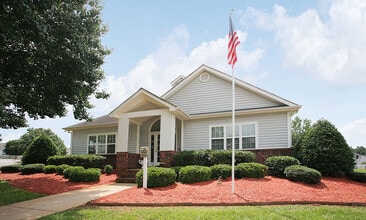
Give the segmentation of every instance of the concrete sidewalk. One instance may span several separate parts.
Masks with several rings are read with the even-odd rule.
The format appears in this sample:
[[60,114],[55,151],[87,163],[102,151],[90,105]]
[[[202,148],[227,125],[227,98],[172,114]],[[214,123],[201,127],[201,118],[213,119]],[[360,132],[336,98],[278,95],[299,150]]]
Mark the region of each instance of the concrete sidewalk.
[[28,219],[36,219],[48,215],[59,212],[79,206],[98,198],[112,194],[129,188],[137,185],[135,184],[115,183],[117,184],[104,185],[77,190],[67,192],[55,195],[52,195],[30,200],[12,204],[4,206],[0,206],[0,219],[9,219],[13,220]]

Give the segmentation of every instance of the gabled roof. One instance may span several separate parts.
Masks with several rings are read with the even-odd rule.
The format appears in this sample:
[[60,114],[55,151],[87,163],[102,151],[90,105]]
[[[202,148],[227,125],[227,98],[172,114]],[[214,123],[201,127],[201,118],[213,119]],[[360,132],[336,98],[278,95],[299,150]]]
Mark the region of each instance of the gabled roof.
[[143,111],[159,109],[170,109],[168,110],[175,113],[179,116],[185,118],[189,117],[188,116],[176,106],[165,100],[159,97],[154,94],[143,88],[141,88],[112,111],[109,114],[109,116],[118,118],[118,116],[124,113],[136,111]]
[[63,129],[67,131],[71,131],[80,129],[84,129],[89,127],[91,128],[102,127],[117,126],[118,124],[118,119],[109,116],[109,115],[105,115],[94,119],[90,121],[86,121],[64,128]]
[[[167,100],[181,89],[184,87],[197,77],[202,73],[204,72],[208,72],[226,81],[232,82],[232,76],[205,65],[202,65],[194,71],[189,75],[178,83],[163,95],[162,96],[163,99]],[[290,107],[296,107],[300,108],[301,106],[267,91],[259,88],[253,85],[236,78],[235,81],[235,85],[254,93],[263,97]]]

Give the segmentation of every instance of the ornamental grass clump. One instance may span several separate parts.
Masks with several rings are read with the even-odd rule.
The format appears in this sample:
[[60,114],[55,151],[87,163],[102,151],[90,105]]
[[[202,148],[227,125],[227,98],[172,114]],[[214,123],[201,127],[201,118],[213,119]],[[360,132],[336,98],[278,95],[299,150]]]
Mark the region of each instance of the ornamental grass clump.
[[[171,185],[175,183],[176,178],[176,174],[174,170],[170,168],[158,167],[149,167],[147,170],[147,186],[148,188],[157,187],[162,187]],[[141,170],[137,172],[136,177],[137,186],[142,188],[143,184],[143,171],[141,168]]]
[[297,165],[287,166],[284,172],[286,176],[286,178],[292,181],[299,182],[301,182],[311,184],[316,184],[320,182],[322,176],[320,172],[314,169],[303,166]]
[[211,179],[211,170],[209,167],[203,166],[198,166],[192,165],[194,166],[190,166],[182,167],[180,170],[179,175],[179,179],[181,183],[192,183],[208,181]]

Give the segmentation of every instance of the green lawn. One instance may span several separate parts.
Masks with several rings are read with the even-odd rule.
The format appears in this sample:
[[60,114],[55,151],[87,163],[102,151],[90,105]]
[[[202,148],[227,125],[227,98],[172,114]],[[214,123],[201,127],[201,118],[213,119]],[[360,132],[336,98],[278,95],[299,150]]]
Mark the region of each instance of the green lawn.
[[282,206],[261,206],[219,207],[157,207],[153,208],[131,207],[82,207],[69,210],[41,218],[43,220],[70,219],[93,219],[110,220],[117,219],[132,220],[136,219],[140,220],[145,219],[172,219],[177,220],[182,219],[211,219],[216,220],[245,219],[303,219],[311,220],[332,219],[342,220],[345,219],[355,220],[360,219],[364,220],[366,215],[366,207],[322,206],[299,205],[286,205]]
[[354,169],[355,172],[364,173],[366,173],[366,169]]
[[36,193],[30,192],[20,189],[12,187],[7,181],[0,180],[0,190],[1,194],[0,199],[0,206],[23,201],[32,199],[44,196],[44,195]]

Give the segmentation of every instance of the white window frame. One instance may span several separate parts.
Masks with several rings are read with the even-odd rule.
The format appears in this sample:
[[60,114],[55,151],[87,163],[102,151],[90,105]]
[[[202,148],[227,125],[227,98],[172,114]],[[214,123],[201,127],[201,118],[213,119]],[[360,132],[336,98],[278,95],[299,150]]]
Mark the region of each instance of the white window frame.
[[[239,150],[246,150],[257,149],[258,147],[258,122],[256,121],[252,121],[254,122],[250,122],[236,123],[235,126],[236,126],[235,131],[235,138],[239,138]],[[228,149],[227,144],[227,139],[232,137],[230,136],[229,138],[227,134],[227,130],[228,126],[230,128],[233,126],[230,124],[219,124],[215,125],[210,125],[209,128],[209,148],[212,149],[212,140],[215,139],[224,139],[224,143],[223,150],[227,150]],[[242,148],[242,139],[247,137],[254,137],[255,139],[255,148]],[[242,131],[242,126],[244,125],[254,125],[255,129],[255,132],[254,136],[243,136]],[[224,131],[224,137],[220,138],[218,138],[212,137],[212,128],[214,128],[215,127],[223,127]],[[237,128],[239,128],[239,136],[237,136]]]
[[[90,137],[94,136],[96,137],[96,141],[94,145],[95,147],[95,154],[98,155],[108,155],[115,154],[116,152],[116,151],[117,133],[99,133],[95,134],[91,134],[87,135],[87,145],[86,154],[92,154],[90,153],[89,152],[89,148],[91,144],[89,143]],[[105,152],[103,153],[98,152],[98,145],[103,145],[100,143],[98,143],[98,136],[104,136],[105,138],[104,148]],[[108,148],[107,148],[109,144],[114,144],[115,148],[114,153],[107,153]],[[115,142],[113,143],[108,143],[108,135],[115,135]]]

